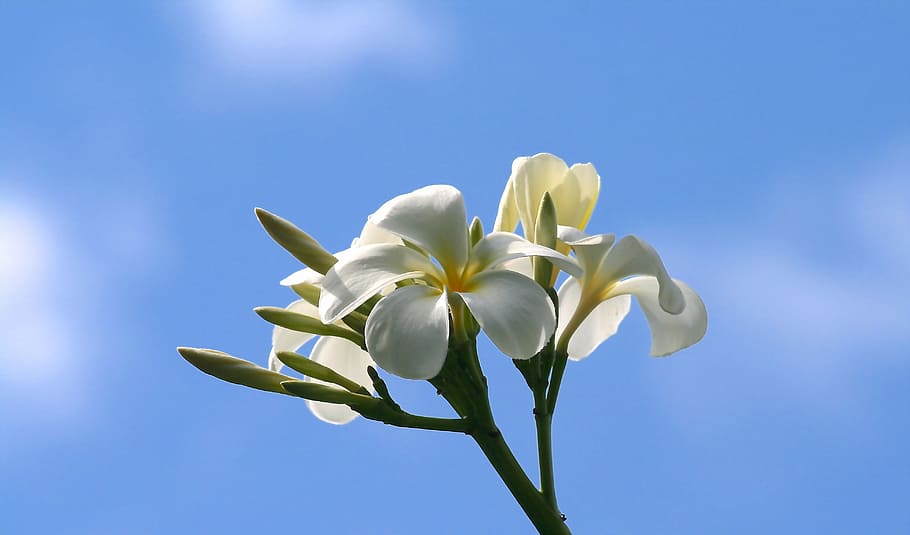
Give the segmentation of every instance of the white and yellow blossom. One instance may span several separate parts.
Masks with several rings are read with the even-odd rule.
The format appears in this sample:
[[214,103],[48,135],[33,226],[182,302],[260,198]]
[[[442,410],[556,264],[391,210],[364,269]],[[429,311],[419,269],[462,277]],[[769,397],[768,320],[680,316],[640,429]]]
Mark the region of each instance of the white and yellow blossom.
[[600,344],[614,334],[630,308],[631,295],[636,297],[649,323],[652,335],[651,356],[664,356],[694,344],[705,335],[707,324],[706,309],[700,297],[686,284],[670,277],[658,254],[649,244],[634,236],[627,236],[617,242],[612,234],[589,236],[575,228],[559,227],[559,238],[571,247],[584,270],[583,276],[569,278],[559,289],[559,312],[560,324],[557,329],[558,348],[567,351],[569,359],[578,360],[586,357]]
[[513,160],[512,171],[500,201],[499,207],[493,231],[515,231],[520,221],[527,239],[536,242],[534,234],[539,205],[545,193],[549,192],[555,206],[558,224],[584,230],[590,218],[599,195],[600,187],[600,177],[591,163],[577,163],[569,167],[559,158],[549,153],[541,153],[530,157],[520,157]]
[[561,269],[580,277],[582,272],[575,261],[553,250],[533,244],[510,232],[493,232],[471,246],[462,193],[452,186],[438,185],[425,187],[390,200],[369,218],[373,224],[402,238],[409,245],[379,244],[355,247],[326,273],[319,302],[319,314],[323,323],[331,323],[348,314],[388,285],[407,280],[419,281],[397,288],[378,302],[367,319],[365,331],[366,346],[374,360],[389,372],[409,379],[430,379],[439,373],[445,361],[449,336],[449,304],[458,307],[465,305],[496,346],[508,356],[519,359],[530,358],[540,350],[555,331],[555,311],[545,291],[532,280],[520,274],[495,268],[507,261],[527,256],[545,256]]

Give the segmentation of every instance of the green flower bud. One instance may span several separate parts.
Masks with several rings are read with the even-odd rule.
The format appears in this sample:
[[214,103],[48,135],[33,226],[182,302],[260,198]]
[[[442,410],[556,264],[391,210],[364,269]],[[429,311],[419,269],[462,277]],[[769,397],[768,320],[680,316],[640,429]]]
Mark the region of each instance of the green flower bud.
[[[548,191],[542,198],[538,210],[534,232],[534,242],[552,249],[556,249],[557,227],[557,216],[555,206]],[[547,288],[552,286],[556,272],[550,262],[542,257],[536,257],[532,259],[534,270],[534,278],[542,287]]]
[[287,391],[282,388],[281,384],[293,378],[261,367],[253,363],[216,350],[184,347],[178,347],[178,351],[184,359],[203,372],[225,381],[261,390],[287,394]]
[[266,231],[275,241],[289,252],[296,258],[319,273],[324,274],[337,262],[336,258],[324,248],[313,238],[290,222],[261,208],[256,208],[255,212],[260,222]]
[[282,363],[306,376],[310,377],[341,386],[351,392],[367,395],[371,395],[369,391],[361,385],[329,368],[310,359],[293,352],[282,351],[278,351],[276,355]]

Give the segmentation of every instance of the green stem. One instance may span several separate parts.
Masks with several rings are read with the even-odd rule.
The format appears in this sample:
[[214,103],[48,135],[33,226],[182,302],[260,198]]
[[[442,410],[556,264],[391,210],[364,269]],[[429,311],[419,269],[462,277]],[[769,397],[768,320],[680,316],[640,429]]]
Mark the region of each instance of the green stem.
[[498,429],[489,420],[488,425],[471,433],[472,437],[477,443],[484,454],[540,534],[571,535],[571,532],[560,514],[550,507],[548,503],[527,476],[507,445]]
[[[469,381],[477,393],[473,398],[471,419],[473,424],[469,433],[538,531],[543,534],[570,535],[570,531],[565,523],[564,518],[555,507],[555,492],[552,502],[541,493],[527,475],[506,443],[495,423],[489,401],[488,390],[476,350],[476,342],[472,340],[459,348],[455,355],[463,364],[469,375]],[[545,425],[546,455],[550,458],[549,422]],[[552,461],[548,462],[550,477],[549,489],[553,489],[552,480]],[[545,406],[545,398],[542,394],[541,401]],[[543,385],[543,393],[547,386]]]
[[559,392],[566,366],[568,357],[567,353],[564,347],[560,344],[555,353],[552,375],[550,382],[549,390],[547,394],[547,410],[550,416],[554,413]]
[[537,436],[538,456],[541,492],[551,509],[558,512],[553,466],[552,443],[552,416],[548,410],[546,395],[546,384],[535,389],[534,396],[535,406],[534,411]]
[[384,402],[379,410],[362,413],[364,417],[398,427],[455,432],[468,433],[470,428],[468,420],[460,418],[443,418],[420,416],[411,414],[395,408]]

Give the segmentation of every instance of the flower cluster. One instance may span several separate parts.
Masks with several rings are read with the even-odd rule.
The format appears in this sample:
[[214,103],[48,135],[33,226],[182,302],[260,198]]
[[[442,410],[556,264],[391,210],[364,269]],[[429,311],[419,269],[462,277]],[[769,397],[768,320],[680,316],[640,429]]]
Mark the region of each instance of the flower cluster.
[[[431,185],[389,200],[371,215],[350,248],[332,254],[294,224],[259,208],[256,213],[268,234],[306,266],[280,281],[300,297],[286,307],[259,307],[256,312],[275,326],[267,368],[210,349],[178,348],[182,356],[204,372],[233,383],[305,399],[311,412],[322,421],[342,425],[360,416],[395,426],[462,433],[473,438],[540,533],[570,533],[557,503],[551,440],[552,419],[567,361],[584,359],[615,333],[636,298],[649,323],[652,336],[651,355],[667,355],[694,344],[706,334],[706,308],[697,294],[686,284],[670,277],[657,252],[639,237],[584,233],[599,195],[600,178],[592,164],[568,165],[549,153],[515,159],[491,233],[485,233],[478,217],[469,224],[461,192],[449,185]],[[476,349],[476,338],[482,333],[515,364],[532,393],[538,448],[539,486],[535,486],[512,454],[493,418],[487,385]],[[402,378],[428,380],[458,414],[456,419],[410,414],[395,402],[378,369]],[[309,358],[296,352],[315,339]],[[285,367],[300,373],[302,378],[285,374]]]
[[[450,185],[433,185],[393,198],[370,215],[361,235],[348,248],[333,255],[289,222],[262,210],[256,211],[269,234],[308,266],[281,281],[302,296],[283,310],[267,307],[256,310],[275,325],[268,369],[277,375],[294,352],[320,334],[309,359],[360,386],[357,395],[373,395],[376,385],[367,370],[373,365],[406,379],[432,379],[441,372],[454,339],[468,337],[476,324],[507,357],[520,360],[534,358],[552,338],[557,350],[572,360],[581,360],[616,332],[635,296],[650,324],[653,356],[667,355],[698,342],[706,332],[706,308],[697,294],[681,281],[671,278],[655,250],[635,235],[616,240],[612,234],[584,234],[599,195],[600,177],[591,163],[568,166],[556,156],[544,153],[516,159],[502,196],[492,232],[485,236],[478,218],[469,226],[462,194]],[[314,415],[330,423],[345,424],[357,416],[354,404],[323,402],[318,395],[309,397],[308,404]],[[345,389],[324,377],[326,372],[306,376],[305,381],[337,390]],[[547,291],[561,271],[568,275],[553,300]],[[534,274],[532,258],[544,266],[541,277]],[[520,224],[524,237],[514,234]],[[295,380],[281,374],[282,382]]]

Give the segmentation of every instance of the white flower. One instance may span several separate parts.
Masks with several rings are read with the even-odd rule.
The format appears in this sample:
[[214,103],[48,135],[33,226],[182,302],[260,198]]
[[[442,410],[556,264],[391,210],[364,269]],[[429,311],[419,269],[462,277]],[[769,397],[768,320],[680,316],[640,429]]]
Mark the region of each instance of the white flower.
[[592,164],[588,163],[583,164],[577,163],[569,167],[559,158],[549,153],[541,153],[530,157],[520,157],[513,160],[512,171],[502,196],[493,230],[513,232],[520,221],[528,239],[534,241],[535,224],[540,203],[545,193],[549,192],[555,206],[558,224],[584,230],[599,196],[600,178]]
[[357,247],[342,258],[326,274],[319,303],[320,319],[327,324],[345,316],[389,284],[415,279],[416,283],[399,287],[378,302],[367,319],[365,331],[366,347],[377,363],[391,373],[410,379],[430,379],[439,373],[446,359],[449,333],[449,303],[458,308],[465,304],[481,327],[500,350],[512,358],[529,358],[538,352],[554,332],[555,318],[552,304],[543,289],[532,280],[520,274],[495,268],[506,261],[530,255],[546,256],[557,266],[577,276],[582,275],[576,262],[550,249],[533,244],[512,233],[495,232],[470,245],[462,194],[452,186],[438,185],[425,187],[390,200],[370,217],[370,221],[420,249],[405,245],[380,244]]
[[630,307],[630,294],[636,297],[649,323],[652,335],[651,356],[664,356],[694,344],[705,335],[707,324],[706,309],[700,297],[682,281],[671,279],[657,253],[651,246],[635,236],[627,236],[614,244],[614,235],[588,236],[575,228],[559,227],[559,238],[571,246],[584,270],[582,278],[570,278],[558,289],[560,325],[557,329],[558,346],[568,352],[569,359],[578,360],[586,357],[600,344],[615,333]]
[[[373,392],[372,382],[367,373],[367,367],[374,364],[370,355],[355,344],[343,338],[323,337],[316,342],[309,359],[332,369]],[[270,371],[280,372],[284,366],[277,356],[278,352],[287,351],[294,352],[317,336],[313,334],[296,331],[279,326],[273,328],[272,346],[268,363]],[[307,404],[313,414],[321,420],[335,424],[346,424],[360,415],[345,405],[306,400]],[[353,249],[361,245],[380,243],[402,243],[397,237],[367,222],[358,238],[353,239],[351,248],[334,254],[339,258],[343,258]],[[292,286],[305,283],[320,286],[325,277],[311,268],[304,268],[290,275],[281,281],[281,285]],[[293,312],[315,318],[319,317],[317,307],[305,300],[301,299],[291,303],[286,309]],[[306,381],[335,386],[307,376]],[[347,327],[339,320],[336,325]]]

